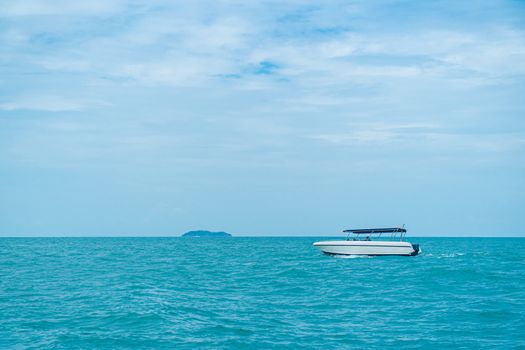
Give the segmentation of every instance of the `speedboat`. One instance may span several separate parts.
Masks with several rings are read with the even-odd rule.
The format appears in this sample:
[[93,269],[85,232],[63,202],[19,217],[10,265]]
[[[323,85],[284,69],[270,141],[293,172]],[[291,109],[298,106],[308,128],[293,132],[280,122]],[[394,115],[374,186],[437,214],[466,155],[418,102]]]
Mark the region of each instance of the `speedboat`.
[[[348,233],[347,240],[322,241],[312,244],[324,253],[330,255],[367,255],[371,256],[388,255],[393,255],[414,256],[420,254],[420,249],[419,244],[413,244],[403,240],[407,231],[404,227],[396,227],[392,228],[353,229],[343,230],[343,232]],[[354,234],[354,238],[350,239],[350,234]],[[375,235],[377,236],[372,240]]]

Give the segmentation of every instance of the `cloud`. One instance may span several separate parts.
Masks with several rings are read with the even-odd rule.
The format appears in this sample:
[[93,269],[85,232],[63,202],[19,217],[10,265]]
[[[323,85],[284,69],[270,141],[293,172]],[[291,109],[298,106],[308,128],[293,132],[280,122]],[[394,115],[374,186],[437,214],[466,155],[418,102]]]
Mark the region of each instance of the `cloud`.
[[349,132],[312,135],[312,138],[336,144],[381,144],[390,143],[401,139],[408,135],[412,137],[418,134],[424,134],[431,130],[441,129],[441,126],[429,123],[381,123],[353,123],[348,126]]
[[511,132],[474,133],[470,130],[462,131],[455,131],[441,125],[426,123],[358,123],[349,126],[350,131],[334,133],[314,135],[310,138],[337,145],[358,146],[384,146],[409,148],[415,150],[427,149],[452,150],[464,150],[486,152],[507,152],[511,150],[522,149],[525,144],[525,136],[519,133]]
[[8,111],[23,110],[50,111],[48,112],[76,111],[80,111],[92,106],[107,105],[104,103],[99,101],[83,100],[67,98],[62,96],[56,96],[51,95],[47,96],[32,96],[22,97],[8,102],[0,103],[0,110]]
[[[8,1],[3,4],[3,16],[14,18],[6,42],[25,42],[27,52],[39,51],[39,56],[29,55],[22,57],[28,63],[40,65],[45,70],[57,72],[88,72],[114,78],[115,82],[128,79],[148,85],[205,86],[211,79],[228,83],[235,77],[237,83],[271,89],[273,84],[262,84],[253,75],[266,75],[301,86],[315,85],[329,87],[351,84],[370,84],[382,86],[404,79],[427,79],[444,82],[453,81],[473,86],[525,73],[525,37],[522,29],[495,22],[483,29],[462,27],[414,24],[393,27],[388,31],[375,31],[364,25],[364,20],[373,18],[371,6],[361,2],[335,11],[341,5],[338,1],[316,6],[300,0],[275,8],[268,3],[238,5],[235,1],[220,1],[212,6],[204,6],[205,2],[193,3],[104,1],[82,2],[32,0],[24,2]],[[44,21],[36,27],[24,23],[24,16],[49,17],[67,14],[72,19],[51,24]],[[92,21],[78,31],[78,23],[93,15],[116,16],[123,13],[122,21]],[[49,50],[43,37],[51,37],[60,50]]]
[[49,57],[50,58],[45,58],[38,62],[41,66],[47,70],[51,71],[70,72],[85,71],[91,69],[91,64],[89,60],[83,59],[82,60],[69,58]]
[[117,11],[122,8],[123,1],[116,0],[94,1],[79,1],[57,0],[26,0],[22,1],[10,0],[4,0],[0,6],[0,17],[35,16],[42,16],[65,15],[75,14],[80,15],[91,15],[112,13]]
[[[3,69],[29,84],[28,77],[50,72],[49,84],[62,83],[65,90],[73,86],[83,89],[92,82],[103,81],[108,88],[125,89],[184,87],[199,88],[204,95],[220,93],[227,99],[234,99],[235,94],[245,94],[254,101],[239,114],[244,118],[281,118],[290,121],[303,113],[321,113],[334,124],[327,126],[308,120],[303,125],[293,122],[281,124],[297,128],[299,134],[333,143],[352,143],[397,142],[408,133],[422,139],[426,132],[428,142],[439,139],[442,130],[432,136],[437,124],[455,131],[451,120],[460,117],[457,111],[448,115],[428,109],[427,119],[437,122],[430,126],[415,127],[424,102],[454,100],[456,93],[490,84],[499,85],[502,79],[519,79],[524,72],[525,38],[523,29],[509,21],[490,20],[491,14],[485,14],[485,25],[450,25],[445,17],[431,23],[408,18],[402,25],[391,25],[390,16],[381,17],[382,10],[362,2],[336,12],[338,1],[317,5],[302,1],[278,5],[274,2],[247,4],[234,1],[220,1],[209,6],[199,3],[154,1],[150,3],[115,1],[80,4],[32,0],[22,3],[11,1],[4,3],[4,16],[11,16],[4,41],[26,43],[6,50],[0,57],[6,64]],[[68,98],[64,95],[29,97],[0,104],[2,110],[78,111],[99,105],[96,101]],[[99,15],[118,16],[118,21],[99,20],[91,15]],[[51,43],[40,39],[51,32],[56,34]],[[388,28],[376,28],[376,23],[367,24],[372,18]],[[389,119],[391,123],[383,126],[376,121]],[[68,13],[68,20],[53,20]],[[412,125],[403,125],[400,120],[413,121]],[[78,31],[78,23],[86,24]],[[369,124],[358,125],[358,120]]]

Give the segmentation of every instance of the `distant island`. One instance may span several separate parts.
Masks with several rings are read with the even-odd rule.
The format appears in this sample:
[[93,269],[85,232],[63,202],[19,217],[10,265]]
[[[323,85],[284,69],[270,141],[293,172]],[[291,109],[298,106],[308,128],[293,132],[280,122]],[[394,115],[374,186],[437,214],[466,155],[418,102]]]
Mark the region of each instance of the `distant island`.
[[198,230],[196,231],[190,231],[183,234],[182,237],[231,237],[232,235],[226,232],[214,232],[203,230]]

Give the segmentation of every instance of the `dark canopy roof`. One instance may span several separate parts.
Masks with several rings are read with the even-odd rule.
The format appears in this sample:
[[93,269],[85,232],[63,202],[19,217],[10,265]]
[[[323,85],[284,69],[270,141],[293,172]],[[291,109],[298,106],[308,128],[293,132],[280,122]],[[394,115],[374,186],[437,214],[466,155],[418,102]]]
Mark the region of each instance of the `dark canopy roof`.
[[349,229],[342,231],[345,232],[349,232],[357,234],[365,234],[386,233],[400,232],[404,233],[407,232],[406,229],[398,227],[394,227],[396,228],[381,228],[361,229]]

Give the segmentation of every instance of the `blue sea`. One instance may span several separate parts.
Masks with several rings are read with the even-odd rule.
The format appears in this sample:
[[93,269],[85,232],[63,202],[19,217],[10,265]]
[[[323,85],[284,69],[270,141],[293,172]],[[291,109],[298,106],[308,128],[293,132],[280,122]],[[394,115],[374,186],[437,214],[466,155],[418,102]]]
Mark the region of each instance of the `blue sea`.
[[323,255],[311,245],[317,238],[234,238],[0,238],[0,349],[330,349],[525,349],[525,238],[410,238],[411,243],[420,243],[424,253],[415,257],[337,258]]

